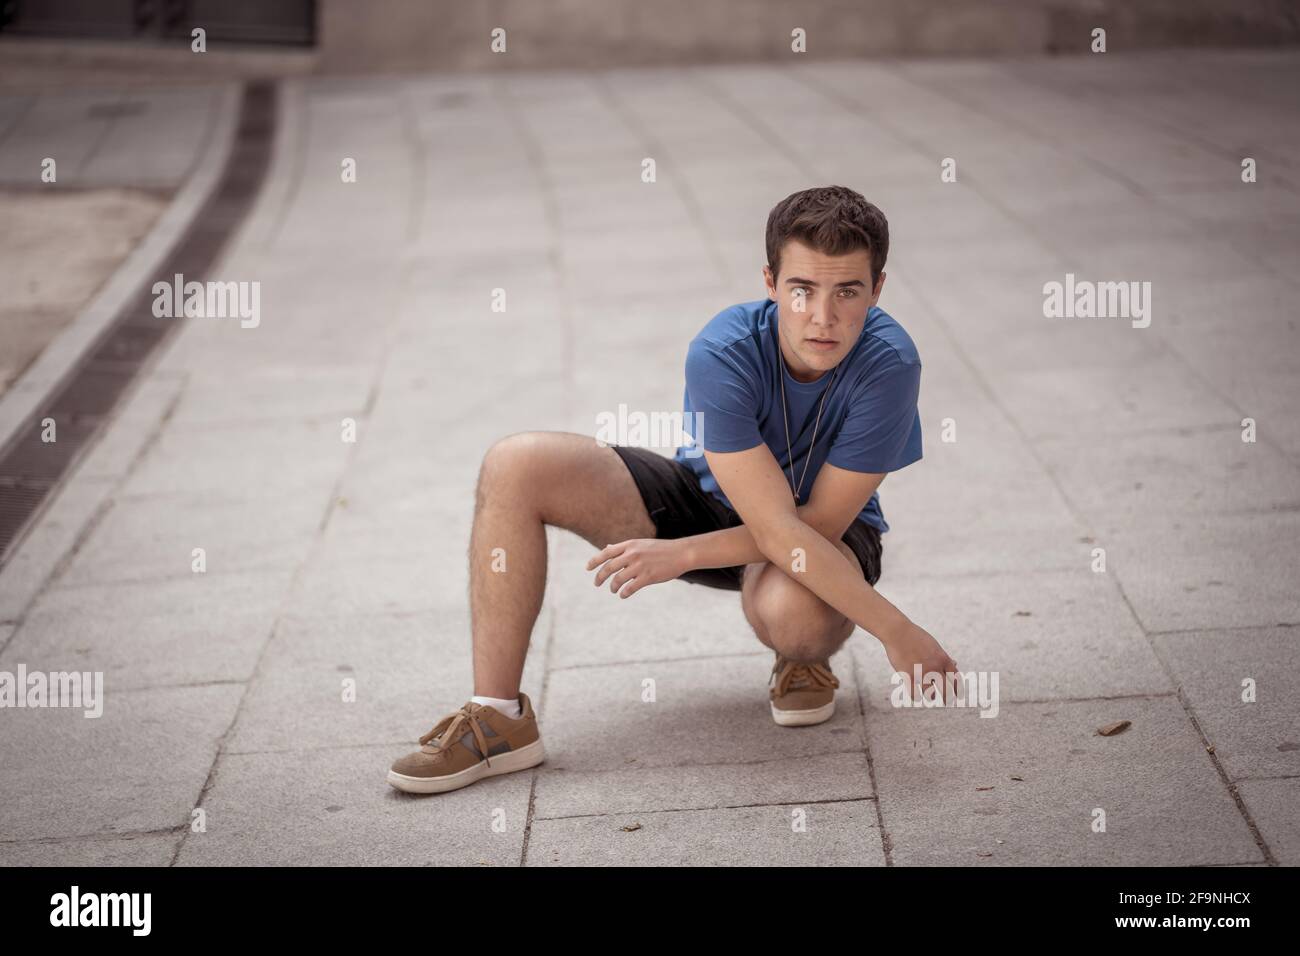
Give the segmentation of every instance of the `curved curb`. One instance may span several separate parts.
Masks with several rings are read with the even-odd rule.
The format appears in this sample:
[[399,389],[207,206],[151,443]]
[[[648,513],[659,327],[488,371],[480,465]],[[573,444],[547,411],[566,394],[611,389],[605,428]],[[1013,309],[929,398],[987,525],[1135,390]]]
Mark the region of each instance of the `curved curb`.
[[240,108],[240,88],[235,84],[223,89],[196,163],[187,179],[146,237],[132,251],[95,296],[51,342],[0,398],[0,450],[6,449],[37,408],[64,383],[142,287],[158,274],[161,266],[178,247],[196,217],[215,190],[232,149]]

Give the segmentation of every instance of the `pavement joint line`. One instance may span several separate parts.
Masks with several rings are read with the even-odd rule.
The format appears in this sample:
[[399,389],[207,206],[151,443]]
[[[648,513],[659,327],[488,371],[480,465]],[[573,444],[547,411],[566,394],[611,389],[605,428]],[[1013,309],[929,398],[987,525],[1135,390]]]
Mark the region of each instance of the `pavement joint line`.
[[1272,867],[1282,865],[1277,863],[1268,863],[1262,860],[1247,861],[1220,863],[1190,864],[1191,868],[1210,868],[1233,867],[1256,866],[1268,866]]
[[189,689],[219,686],[230,686],[247,684],[250,679],[229,678],[231,679],[216,679],[203,681],[148,684],[114,688],[114,693],[123,695],[164,690]]
[[178,835],[189,827],[188,822],[169,828],[158,828],[146,830],[124,831],[107,831],[99,833],[78,834],[66,836],[10,839],[0,839],[0,846],[11,845],[57,845],[67,843],[79,843],[97,841],[122,842],[132,842],[153,837],[164,837],[170,835]]
[[[362,430],[361,440],[353,443],[347,454],[334,483],[325,509],[318,527],[314,543],[318,543],[327,531],[332,517],[339,509],[350,468],[357,458],[364,443],[366,430]],[[369,421],[377,402],[382,382],[393,352],[399,344],[399,337],[392,333],[397,323],[396,310],[392,310],[393,319],[389,329],[389,340],[375,365],[367,394],[364,419]],[[405,270],[401,279],[403,293],[408,291],[413,273],[409,270]],[[404,117],[409,123],[409,115]]]
[[539,821],[550,821],[582,819],[618,818],[633,815],[644,815],[756,808],[845,804],[877,801],[878,797],[852,797],[739,804],[720,804],[692,807],[677,807],[650,809],[636,809],[604,813],[574,814],[555,816],[540,816],[533,818]]
[[[98,133],[90,147],[82,157],[76,172],[78,176],[83,175],[86,169],[94,160],[104,143],[115,130],[121,118],[114,109],[104,120]],[[123,91],[105,97],[115,106],[127,102],[131,95]]]
[[422,174],[428,167],[428,152],[419,131],[419,123],[414,115],[409,84],[398,85],[396,93],[397,111],[401,118],[402,138],[407,147],[410,169],[411,188],[407,197],[406,241],[403,245],[418,244],[421,237],[422,216],[425,204],[426,176]]
[[1279,622],[1267,624],[1254,624],[1225,626],[1182,628],[1163,630],[1154,630],[1147,632],[1151,636],[1169,636],[1191,634],[1256,631],[1286,628],[1300,627],[1300,622]]
[[400,746],[409,746],[415,738],[381,742],[344,743],[336,744],[323,744],[283,748],[239,749],[225,749],[222,756],[234,757],[268,755],[303,754],[337,750],[360,749],[375,749]]
[[[541,719],[541,711],[549,688],[551,652],[554,644],[558,614],[552,606],[549,616],[544,654],[542,685],[538,700],[534,710],[537,717],[540,733]],[[534,816],[537,784],[543,764],[539,764],[531,770],[525,822],[521,843],[519,866],[526,866]]]
[[554,672],[595,669],[625,666],[678,663],[684,663],[711,660],[769,656],[770,652],[761,651],[757,652],[738,652],[663,658],[625,660],[576,664],[568,664],[550,667],[547,671]]
[[544,763],[538,766],[538,770],[550,774],[562,773],[584,775],[595,775],[660,770],[708,768],[756,767],[768,764],[784,763],[821,757],[843,756],[861,753],[861,749],[856,747],[835,750],[810,752],[793,755],[763,758],[746,761],[719,761],[691,762],[668,764],[654,764],[630,766],[570,769],[563,767],[549,767]]
[[857,724],[861,749],[867,764],[867,772],[869,784],[876,803],[877,827],[880,835],[885,867],[894,867],[892,837],[884,821],[882,808],[879,797],[880,791],[875,771],[875,761],[871,750],[867,722],[868,706],[864,703],[865,691],[864,682],[857,676],[857,660],[850,658],[854,677],[855,699],[858,709],[858,717]]
[[[1257,845],[1263,854],[1265,861],[1271,864],[1277,860],[1241,796],[1237,785],[1227,773],[1216,750],[1201,726],[1194,709],[1183,693],[1180,686],[1178,694],[1179,699],[1191,724],[1205,749],[1207,756],[1233,801],[1236,805]],[[1163,658],[1155,651],[1162,667],[1168,667]],[[1148,641],[1154,648],[1154,642]]]
[[21,96],[22,104],[20,109],[16,110],[8,125],[0,129],[0,149],[4,146],[5,141],[12,132],[19,127],[40,97],[36,94],[30,94]]
[[105,492],[96,505],[92,514],[79,530],[73,544],[56,562],[50,573],[30,598],[14,622],[14,628],[5,641],[0,644],[0,653],[4,653],[15,640],[32,609],[42,596],[53,589],[53,584],[66,570],[86,540],[100,525],[103,519],[114,505],[110,490]]
[[[1176,696],[1177,692],[1172,690],[1158,693],[1137,693],[1088,697],[1059,697],[1055,698],[1011,699],[1000,701],[999,707],[1011,707],[1037,705],[1086,703],[1131,700],[1158,700]],[[891,713],[895,710],[906,713],[914,712],[916,708],[880,708],[872,708],[871,714]],[[934,707],[934,711],[945,708]]]
[[[782,763],[819,757],[842,756],[863,753],[859,746],[845,749],[804,753],[795,755],[735,762],[697,762],[575,769],[548,766],[545,762],[534,768],[537,773],[551,775],[556,773],[591,775],[674,769],[747,767],[773,763]],[[410,739],[392,741],[310,745],[288,748],[240,749],[223,749],[223,756],[255,756],[262,755],[305,754],[323,751],[353,749],[375,749],[411,745]]]
[[1240,426],[1230,422],[1209,422],[1193,425],[1168,425],[1126,429],[1122,431],[1088,431],[1082,429],[1066,434],[1028,436],[1036,443],[1069,442],[1079,439],[1124,439],[1166,436],[1184,437],[1196,434],[1208,434],[1234,432],[1239,431]]

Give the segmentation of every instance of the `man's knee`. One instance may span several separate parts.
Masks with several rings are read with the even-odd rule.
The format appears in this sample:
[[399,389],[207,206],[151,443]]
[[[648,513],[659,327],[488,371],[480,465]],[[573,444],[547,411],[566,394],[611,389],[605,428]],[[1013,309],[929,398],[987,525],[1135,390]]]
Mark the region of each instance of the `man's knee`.
[[769,565],[758,571],[749,608],[751,622],[783,656],[797,661],[810,663],[826,660],[839,648],[852,632],[853,626],[844,616],[821,600],[817,595],[778,569]]
[[537,471],[545,457],[547,441],[545,432],[525,431],[512,434],[497,440],[485,453],[481,463],[476,490],[476,505],[481,508],[486,497],[492,490],[508,485],[525,491],[530,485],[529,476]]

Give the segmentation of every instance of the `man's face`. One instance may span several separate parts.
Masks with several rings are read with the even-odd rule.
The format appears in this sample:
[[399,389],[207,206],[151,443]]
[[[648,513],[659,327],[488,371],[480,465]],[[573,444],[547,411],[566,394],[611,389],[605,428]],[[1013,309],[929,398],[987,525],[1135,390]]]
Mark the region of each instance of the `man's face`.
[[762,268],[769,295],[778,305],[779,331],[783,354],[793,376],[799,381],[813,381],[838,364],[855,344],[864,324],[868,310],[877,303],[886,275],[881,272],[877,286],[872,288],[870,251],[862,250],[839,256],[825,255],[796,240],[788,240],[781,251],[778,276],[773,276],[768,265]]

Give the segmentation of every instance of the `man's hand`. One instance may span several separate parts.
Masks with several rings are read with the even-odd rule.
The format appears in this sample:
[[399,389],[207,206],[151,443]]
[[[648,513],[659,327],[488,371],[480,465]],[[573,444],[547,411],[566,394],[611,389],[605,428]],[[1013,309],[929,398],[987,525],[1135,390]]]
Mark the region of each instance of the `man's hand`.
[[600,565],[593,584],[598,587],[611,576],[610,590],[621,598],[627,598],[645,586],[675,579],[690,569],[686,551],[685,539],[632,539],[608,545],[587,563],[588,572]]
[[[889,660],[895,671],[904,674],[904,686],[908,689],[909,699],[920,702],[922,693],[928,695],[928,699],[948,701],[955,691],[958,669],[956,663],[927,631],[908,620],[897,632],[882,640]],[[923,687],[913,687],[914,669],[919,667]],[[939,675],[939,682],[931,681],[931,675]]]

